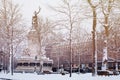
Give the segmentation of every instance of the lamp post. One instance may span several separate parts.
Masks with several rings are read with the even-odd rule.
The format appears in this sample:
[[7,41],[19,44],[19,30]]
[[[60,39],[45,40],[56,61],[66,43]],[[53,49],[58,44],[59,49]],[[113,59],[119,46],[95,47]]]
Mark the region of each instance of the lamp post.
[[58,47],[59,51],[58,49],[59,52],[58,53],[58,74],[59,72],[60,61],[60,44]]
[[117,37],[117,34],[115,34],[114,36],[115,46],[116,50],[117,49],[115,57],[116,58],[115,63],[115,70],[118,71],[118,57],[119,49],[116,48],[118,48],[117,43],[117,39],[116,41]]
[[80,72],[80,52],[78,53],[79,55],[79,74]]
[[38,71],[37,70],[37,56],[35,56],[35,63],[34,72]]

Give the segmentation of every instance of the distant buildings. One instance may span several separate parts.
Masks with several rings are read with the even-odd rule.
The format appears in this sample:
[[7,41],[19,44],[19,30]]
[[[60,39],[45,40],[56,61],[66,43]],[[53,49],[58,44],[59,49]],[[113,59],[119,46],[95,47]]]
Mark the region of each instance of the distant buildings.
[[[78,66],[79,66],[79,63],[82,65],[80,66],[84,65],[88,65],[86,66],[92,67],[93,59],[92,41],[90,38],[88,41],[84,42],[76,43],[72,43],[72,61],[73,67]],[[69,67],[70,63],[70,55],[69,44],[67,43],[61,43],[63,42],[60,43],[55,45],[51,45],[50,47],[50,45],[46,47],[46,55],[48,58],[49,56],[51,60],[52,58],[54,63],[53,67],[58,67],[59,65],[59,68],[62,64],[65,67]],[[118,44],[119,46],[115,49],[113,48],[112,50],[111,46],[115,44],[114,43],[110,41],[111,39],[109,40],[108,55],[108,63],[112,62],[112,64],[108,64],[108,66],[115,66],[115,62],[119,62],[118,66],[120,69],[120,44]],[[97,44],[97,60],[99,65],[97,66],[100,67],[102,66],[103,46],[103,39],[100,39],[100,37],[98,37]]]

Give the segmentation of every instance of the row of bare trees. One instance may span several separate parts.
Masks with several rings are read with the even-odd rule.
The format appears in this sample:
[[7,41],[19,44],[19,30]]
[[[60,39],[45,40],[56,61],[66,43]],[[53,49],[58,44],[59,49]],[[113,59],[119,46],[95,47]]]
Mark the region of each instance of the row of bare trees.
[[[1,44],[0,50],[5,52],[8,56],[9,54],[9,66],[6,67],[9,67],[8,72],[9,70],[12,75],[13,75],[14,61],[16,61],[12,59],[15,57],[17,57],[22,54],[23,54],[26,47],[23,46],[27,44],[25,42],[28,37],[26,35],[28,34],[28,30],[26,30],[29,26],[28,27],[25,21],[22,16],[21,11],[20,13],[20,8],[18,4],[13,4],[15,3],[11,1],[13,0],[1,0],[0,3],[1,4],[0,7],[0,46]],[[35,15],[37,16],[36,20],[37,18],[37,26],[32,26],[30,27],[35,27],[35,30],[36,28],[39,44],[39,50],[38,54],[40,55],[39,58],[41,58],[40,56],[44,55],[42,53],[42,48],[46,45],[48,44],[48,40],[49,40],[51,35],[54,35],[53,28],[52,24],[53,24],[52,22],[47,19],[43,19],[39,14],[39,16]],[[29,51],[27,51],[27,54],[29,54]]]
[[22,20],[22,16],[20,12],[20,9],[18,4],[15,4],[11,1],[13,0],[1,0],[0,3],[0,45],[1,45],[0,49],[6,53],[6,55],[9,55],[9,70],[11,73],[12,75],[13,73],[13,56],[15,56],[17,51],[21,50],[17,48],[20,47],[20,45],[24,38],[23,38],[25,35],[24,31],[25,27],[23,24]]
[[[108,40],[113,39],[117,49],[118,48],[119,48],[119,39],[119,33],[120,35],[118,28],[119,30],[119,15],[117,15],[120,9],[119,3],[120,1],[118,0],[88,0],[84,1],[76,0],[75,1],[71,0],[62,0],[62,2],[59,6],[55,7],[51,7],[57,14],[54,19],[56,21],[54,21],[47,19],[42,18],[40,15],[38,15],[37,20],[37,26],[35,29],[37,30],[38,34],[38,38],[40,50],[38,51],[40,57],[42,54],[41,49],[46,46],[49,45],[54,45],[54,43],[58,43],[65,42],[69,44],[69,48],[70,66],[70,78],[72,75],[71,76],[72,70],[72,57],[73,53],[72,44],[75,43],[83,42],[84,44],[84,39],[90,35],[83,35],[86,34],[92,34],[85,30],[84,29],[85,27],[81,25],[84,21],[85,25],[87,21],[86,19],[93,19],[93,23],[91,24],[88,23],[88,25],[92,26],[93,53],[94,57],[93,62],[94,64],[96,60],[97,50],[97,46],[96,39],[97,33],[98,33],[102,34],[103,40],[107,46],[102,46],[105,52],[106,55],[108,50],[108,45],[110,45],[111,46]],[[11,70],[13,67],[13,63],[11,66],[11,62],[15,54],[18,55],[18,51],[20,51],[20,45],[27,32],[26,30],[25,32],[25,22],[22,21],[22,14],[20,13],[20,9],[18,3],[17,5],[12,2],[12,0],[1,0],[0,3],[0,47],[1,45],[0,49],[3,50],[10,55],[10,71],[13,71]],[[93,65],[93,76],[95,73],[95,65]],[[90,14],[92,13],[92,17],[88,17],[91,16],[91,15],[88,16],[88,12]],[[100,27],[104,27],[102,29],[101,31],[98,29],[101,29]],[[116,14],[117,16],[117,17],[115,16]],[[107,58],[108,57],[104,58],[107,59]]]
[[[80,31],[82,29],[80,23],[83,23],[81,22],[85,20],[83,19],[88,19],[92,18],[93,19],[93,23],[88,25],[92,25],[92,32],[93,39],[92,37],[93,43],[93,57],[94,55],[93,62],[93,75],[96,75],[97,69],[97,57],[96,59],[97,53],[97,37],[97,33],[101,33],[102,35],[103,41],[105,45],[102,45],[103,49],[103,55],[104,57],[103,62],[108,60],[107,53],[108,55],[108,45],[110,45],[110,43],[108,43],[108,37],[110,41],[110,39],[113,37],[110,37],[111,32],[110,31],[114,29],[116,31],[115,29],[119,29],[114,27],[116,26],[114,23],[115,22],[116,24],[115,20],[117,20],[117,17],[113,17],[113,15],[120,14],[118,13],[120,9],[118,3],[120,2],[117,0],[105,0],[107,1],[101,0],[86,0],[85,2],[87,3],[82,2],[84,4],[80,4],[79,0],[74,1],[70,0],[62,0],[62,2],[59,6],[52,8],[58,14],[56,22],[57,24],[61,30],[61,26],[63,30],[63,33],[65,28],[67,30],[65,34],[66,36],[67,34],[65,41],[66,39],[68,43],[69,41],[70,51],[69,49],[70,57],[70,65],[71,71],[69,72],[72,72],[72,54],[73,54],[71,46],[72,46],[72,43],[75,43],[75,39],[74,41],[75,36],[79,34],[80,33],[75,33],[78,32],[74,29],[76,29]],[[89,11],[90,15],[92,12],[92,17],[86,16],[87,13],[88,15],[88,12],[84,10],[89,10],[87,9],[86,8],[86,6],[90,7],[89,9],[91,8],[90,13]],[[82,42],[83,37],[83,33],[81,31],[81,34],[76,38],[78,43],[78,40],[81,40]],[[105,71],[107,68],[107,63],[106,63],[104,64],[103,64]],[[86,3],[90,4],[88,5],[86,5]],[[102,27],[102,31],[100,30]],[[82,38],[80,37],[81,35],[82,37]],[[119,23],[118,20],[117,22]],[[90,34],[91,34],[91,33],[87,33]],[[70,76],[71,78],[71,73]],[[114,24],[114,26],[112,25]],[[118,32],[117,34],[119,34]],[[61,32],[62,34],[62,31]]]

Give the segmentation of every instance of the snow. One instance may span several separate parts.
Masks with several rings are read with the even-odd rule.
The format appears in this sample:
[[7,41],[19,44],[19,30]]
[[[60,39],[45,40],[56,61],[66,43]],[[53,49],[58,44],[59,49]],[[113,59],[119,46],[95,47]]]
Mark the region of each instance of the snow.
[[97,76],[93,77],[91,73],[82,74],[80,73],[81,74],[73,73],[71,78],[70,76],[69,78],[69,74],[62,75],[60,74],[47,74],[41,75],[43,74],[39,75],[38,75],[34,73],[14,73],[13,77],[11,74],[8,74],[0,73],[0,80],[2,80],[2,78],[10,79],[15,80],[120,80],[120,75],[114,76]]

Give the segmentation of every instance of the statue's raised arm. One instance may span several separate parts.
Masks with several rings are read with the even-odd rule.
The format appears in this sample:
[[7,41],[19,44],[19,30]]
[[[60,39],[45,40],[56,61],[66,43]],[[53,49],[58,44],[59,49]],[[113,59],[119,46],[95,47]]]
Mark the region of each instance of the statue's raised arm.
[[39,14],[41,9],[40,6],[38,12],[35,13],[38,14]]

